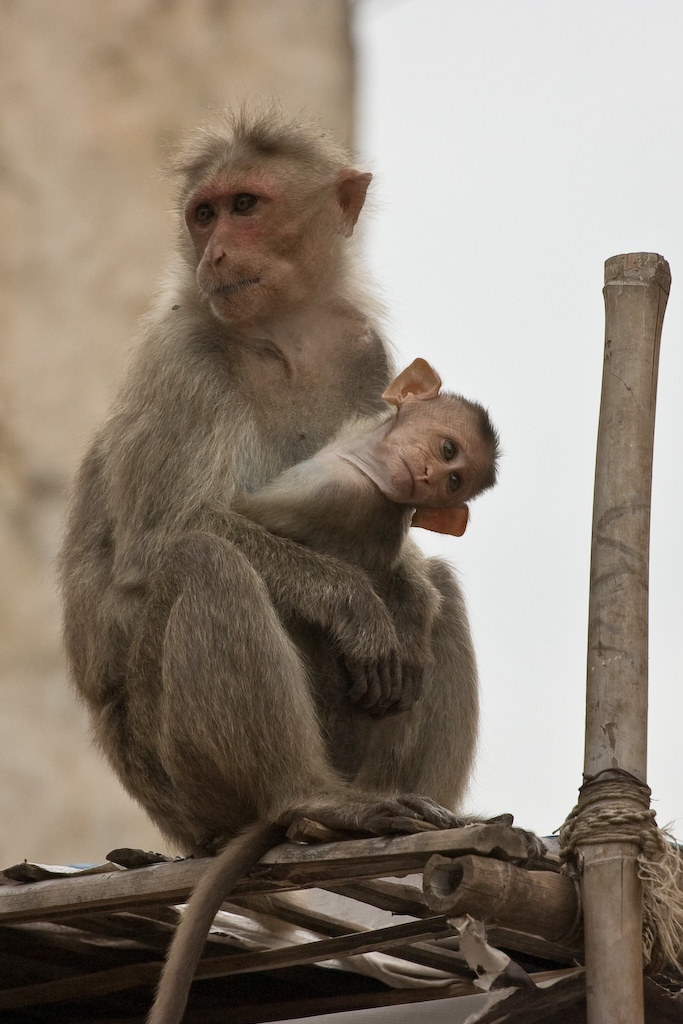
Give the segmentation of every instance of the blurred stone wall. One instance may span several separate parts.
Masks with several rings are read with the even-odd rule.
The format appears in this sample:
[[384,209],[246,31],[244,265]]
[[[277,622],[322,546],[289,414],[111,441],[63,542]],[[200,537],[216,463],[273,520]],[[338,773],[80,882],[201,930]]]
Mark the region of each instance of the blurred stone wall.
[[137,317],[145,310],[171,242],[170,188],[158,172],[175,140],[212,111],[247,96],[279,97],[285,107],[318,115],[347,145],[351,138],[353,70],[347,0],[0,0],[0,597],[0,867],[24,859],[63,863],[95,861],[118,845],[164,850],[164,842],[91,747],[85,717],[66,682],[59,640],[59,611],[52,574],[67,487],[91,432],[104,413],[118,378]]

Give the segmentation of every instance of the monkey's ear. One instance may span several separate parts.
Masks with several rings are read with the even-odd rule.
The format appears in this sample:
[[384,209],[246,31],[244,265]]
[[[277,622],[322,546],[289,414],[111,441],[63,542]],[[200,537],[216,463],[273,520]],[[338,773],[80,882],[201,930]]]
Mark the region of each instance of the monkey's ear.
[[425,359],[417,358],[391,382],[383,394],[383,398],[398,408],[407,400],[425,400],[434,398],[438,395],[442,382],[437,373]]
[[461,537],[465,531],[468,520],[468,509],[466,505],[437,509],[427,508],[417,509],[412,519],[411,526],[426,529],[434,532]]
[[337,199],[341,213],[341,220],[340,233],[345,237],[351,236],[359,215],[364,204],[368,187],[372,178],[372,174],[365,172],[360,172],[353,169],[347,169],[340,172],[336,183]]

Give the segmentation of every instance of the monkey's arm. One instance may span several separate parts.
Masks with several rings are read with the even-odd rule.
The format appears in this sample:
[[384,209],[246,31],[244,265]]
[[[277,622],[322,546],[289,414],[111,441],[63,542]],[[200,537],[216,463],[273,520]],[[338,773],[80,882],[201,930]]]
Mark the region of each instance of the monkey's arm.
[[394,656],[398,646],[398,638],[389,612],[364,571],[335,557],[319,553],[289,539],[276,536],[239,514],[221,512],[205,513],[196,527],[216,534],[233,543],[246,557],[265,583],[275,607],[283,618],[300,618],[329,632],[337,643],[341,654],[372,671],[373,667],[386,665]]
[[[344,564],[359,564],[370,572],[376,588],[389,609],[397,635],[397,643],[389,658],[379,663],[370,663],[346,651],[344,660],[350,677],[349,699],[376,717],[399,713],[408,709],[419,698],[425,668],[430,658],[432,625],[440,603],[439,593],[427,577],[423,559],[415,547],[404,542],[403,531],[408,527],[397,505],[388,501],[362,472],[342,461],[325,462],[319,455],[286,471],[260,491],[235,498],[232,507],[276,535],[293,539],[312,549],[340,556]],[[372,559],[373,569],[367,564],[368,549],[373,540],[381,557]],[[401,552],[399,563],[392,568],[392,551]],[[382,524],[381,536],[377,531],[377,522]]]

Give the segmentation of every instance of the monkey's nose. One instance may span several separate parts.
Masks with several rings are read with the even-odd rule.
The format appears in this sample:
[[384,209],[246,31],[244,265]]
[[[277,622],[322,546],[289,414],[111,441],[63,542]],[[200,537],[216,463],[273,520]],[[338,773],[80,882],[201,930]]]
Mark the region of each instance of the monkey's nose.
[[225,248],[222,246],[217,246],[210,254],[210,262],[212,266],[217,266],[224,259],[226,255]]

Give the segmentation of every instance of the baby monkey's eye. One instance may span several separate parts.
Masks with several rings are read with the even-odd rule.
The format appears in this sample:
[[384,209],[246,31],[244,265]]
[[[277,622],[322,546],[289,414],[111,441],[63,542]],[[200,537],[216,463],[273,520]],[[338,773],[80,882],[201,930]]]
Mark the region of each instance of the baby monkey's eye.
[[456,473],[451,473],[448,478],[448,487],[450,492],[454,493],[461,487],[462,481],[460,476]]
[[443,455],[446,461],[452,461],[457,454],[457,447],[454,442],[450,440],[446,440],[443,442],[442,449]]
[[245,193],[243,194],[239,194],[234,197],[232,211],[235,213],[246,213],[254,207],[258,201],[258,197],[252,194]]

